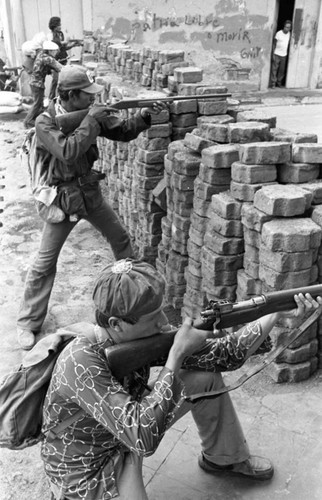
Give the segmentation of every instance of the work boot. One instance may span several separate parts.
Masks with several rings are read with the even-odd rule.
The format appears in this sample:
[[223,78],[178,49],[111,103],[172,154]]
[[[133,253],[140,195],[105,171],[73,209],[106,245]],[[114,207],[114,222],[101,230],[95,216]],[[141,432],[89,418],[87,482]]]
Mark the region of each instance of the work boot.
[[225,473],[229,474],[242,476],[257,480],[266,480],[271,479],[274,473],[274,468],[271,462],[267,459],[257,456],[252,455],[246,460],[242,462],[223,466],[213,463],[206,459],[203,454],[199,456],[198,461],[199,466],[206,472],[214,474],[221,474]]
[[26,350],[30,350],[35,345],[36,341],[35,334],[32,330],[25,328],[26,329],[21,328],[17,328],[17,339],[19,344],[22,349]]

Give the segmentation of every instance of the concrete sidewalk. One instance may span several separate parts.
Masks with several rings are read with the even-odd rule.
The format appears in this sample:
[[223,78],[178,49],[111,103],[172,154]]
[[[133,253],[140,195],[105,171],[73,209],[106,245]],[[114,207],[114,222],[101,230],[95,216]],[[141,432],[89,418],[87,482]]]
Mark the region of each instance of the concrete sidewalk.
[[[241,388],[231,394],[252,452],[270,458],[275,466],[275,475],[272,481],[263,483],[227,476],[213,477],[199,469],[197,459],[200,449],[198,436],[191,415],[187,415],[167,433],[156,453],[145,461],[144,476],[150,500],[271,500],[321,500],[322,496],[322,372],[320,371],[307,381],[297,384],[276,385],[264,372],[250,380]],[[25,276],[29,264],[38,248],[42,223],[35,212],[29,190],[26,170],[22,169],[17,152],[23,132],[21,121],[5,122],[0,122],[0,150],[5,187],[3,207],[0,250],[0,295],[1,315],[0,338],[1,352],[0,377],[22,360],[23,352],[16,346],[15,324]],[[91,294],[95,277],[113,256],[100,235],[85,222],[81,222],[73,232],[64,247],[59,261],[57,277],[51,300],[48,318],[44,327],[46,333],[76,321],[93,321]],[[50,496],[39,455],[39,445],[20,451],[0,450],[0,500],[49,500]],[[240,376],[245,368],[225,376],[227,383]],[[249,364],[257,362],[254,357]]]

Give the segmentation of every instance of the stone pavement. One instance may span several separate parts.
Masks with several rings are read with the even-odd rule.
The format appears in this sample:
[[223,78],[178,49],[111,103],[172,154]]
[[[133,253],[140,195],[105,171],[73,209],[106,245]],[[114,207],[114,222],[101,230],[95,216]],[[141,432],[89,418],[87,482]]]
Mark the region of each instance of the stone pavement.
[[[280,500],[322,500],[322,401],[321,394],[322,370],[306,381],[298,384],[275,384],[264,372],[250,380],[241,388],[231,394],[252,452],[270,458],[275,466],[275,475],[271,482],[259,482],[227,476],[212,477],[198,468],[197,459],[200,450],[198,436],[191,416],[187,415],[167,433],[155,454],[144,462],[144,478],[150,500]],[[17,346],[15,336],[15,323],[25,275],[30,262],[38,248],[41,224],[35,213],[29,190],[26,172],[21,166],[17,150],[21,143],[22,125],[18,119],[0,120],[0,151],[2,162],[0,175],[5,175],[5,186],[3,207],[0,250],[0,299],[1,315],[0,338],[1,351],[0,376],[6,373],[22,359],[23,353]],[[44,326],[45,332],[50,332],[61,326],[77,321],[93,319],[91,292],[96,275],[112,257],[103,240],[87,223],[82,222],[76,228],[65,245],[59,261],[57,277],[51,300],[48,318]],[[20,451],[0,450],[0,500],[49,500],[50,496],[39,456],[39,446]],[[228,383],[242,374],[244,367],[239,372],[224,375]],[[256,362],[255,358],[247,363],[252,364]]]

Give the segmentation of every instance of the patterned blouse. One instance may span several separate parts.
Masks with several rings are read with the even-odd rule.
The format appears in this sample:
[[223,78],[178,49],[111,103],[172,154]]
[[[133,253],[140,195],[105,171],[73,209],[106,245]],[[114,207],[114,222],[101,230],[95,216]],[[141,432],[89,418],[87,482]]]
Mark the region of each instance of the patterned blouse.
[[37,54],[34,62],[33,69],[30,81],[30,85],[41,88],[45,88],[45,80],[46,76],[50,74],[52,70],[60,71],[61,66],[56,60],[56,59],[51,56],[47,53],[42,50],[40,50]]
[[[80,410],[84,410],[84,414],[54,439],[47,437],[42,444],[42,456],[51,487],[57,499],[63,499],[66,494],[67,499],[105,500],[117,496],[116,473],[122,466],[123,454],[130,450],[142,456],[148,456],[153,454],[174,417],[174,413],[184,400],[184,388],[182,383],[169,368],[163,367],[151,392],[142,398],[142,384],[137,380],[143,378],[147,384],[149,373],[148,366],[141,369],[138,378],[136,374],[125,378],[121,383],[111,374],[103,350],[112,344],[109,340],[93,345],[85,337],[77,337],[61,352],[55,367],[44,405],[43,418],[43,433]],[[260,323],[256,321],[233,333],[219,339],[209,339],[201,351],[185,360],[183,368],[194,370],[221,371],[236,369],[242,365],[249,348],[261,334]]]

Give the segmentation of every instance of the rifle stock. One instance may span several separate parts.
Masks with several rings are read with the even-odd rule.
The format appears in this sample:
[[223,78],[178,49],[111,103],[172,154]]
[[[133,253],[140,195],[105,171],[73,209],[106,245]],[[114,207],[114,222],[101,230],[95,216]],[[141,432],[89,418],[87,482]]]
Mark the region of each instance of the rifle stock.
[[[156,97],[153,99],[124,99],[110,105],[106,104],[109,108],[113,108],[117,110],[150,107],[157,101],[164,102],[170,104],[175,101],[188,100],[201,100],[203,101],[213,99],[225,98],[232,95],[227,93],[223,93],[221,94],[210,94],[186,96],[174,96],[163,98]],[[72,133],[75,129],[79,127],[82,121],[88,113],[89,109],[85,109],[83,110],[73,111],[65,114],[56,116],[56,123],[59,129],[66,135]]]
[[[322,284],[305,287],[280,291],[254,297],[250,299],[234,303],[226,301],[210,302],[208,307],[205,311],[201,312],[201,318],[194,322],[194,327],[199,329],[213,331],[213,328],[220,329],[241,325],[251,322],[270,313],[284,311],[292,309],[296,306],[293,295],[310,293],[312,297],[322,296]],[[170,333],[157,334],[143,339],[139,339],[119,344],[109,348],[105,352],[108,363],[112,372],[116,378],[120,379],[143,366],[148,364],[152,366],[159,360],[166,357],[172,345],[177,330]]]

